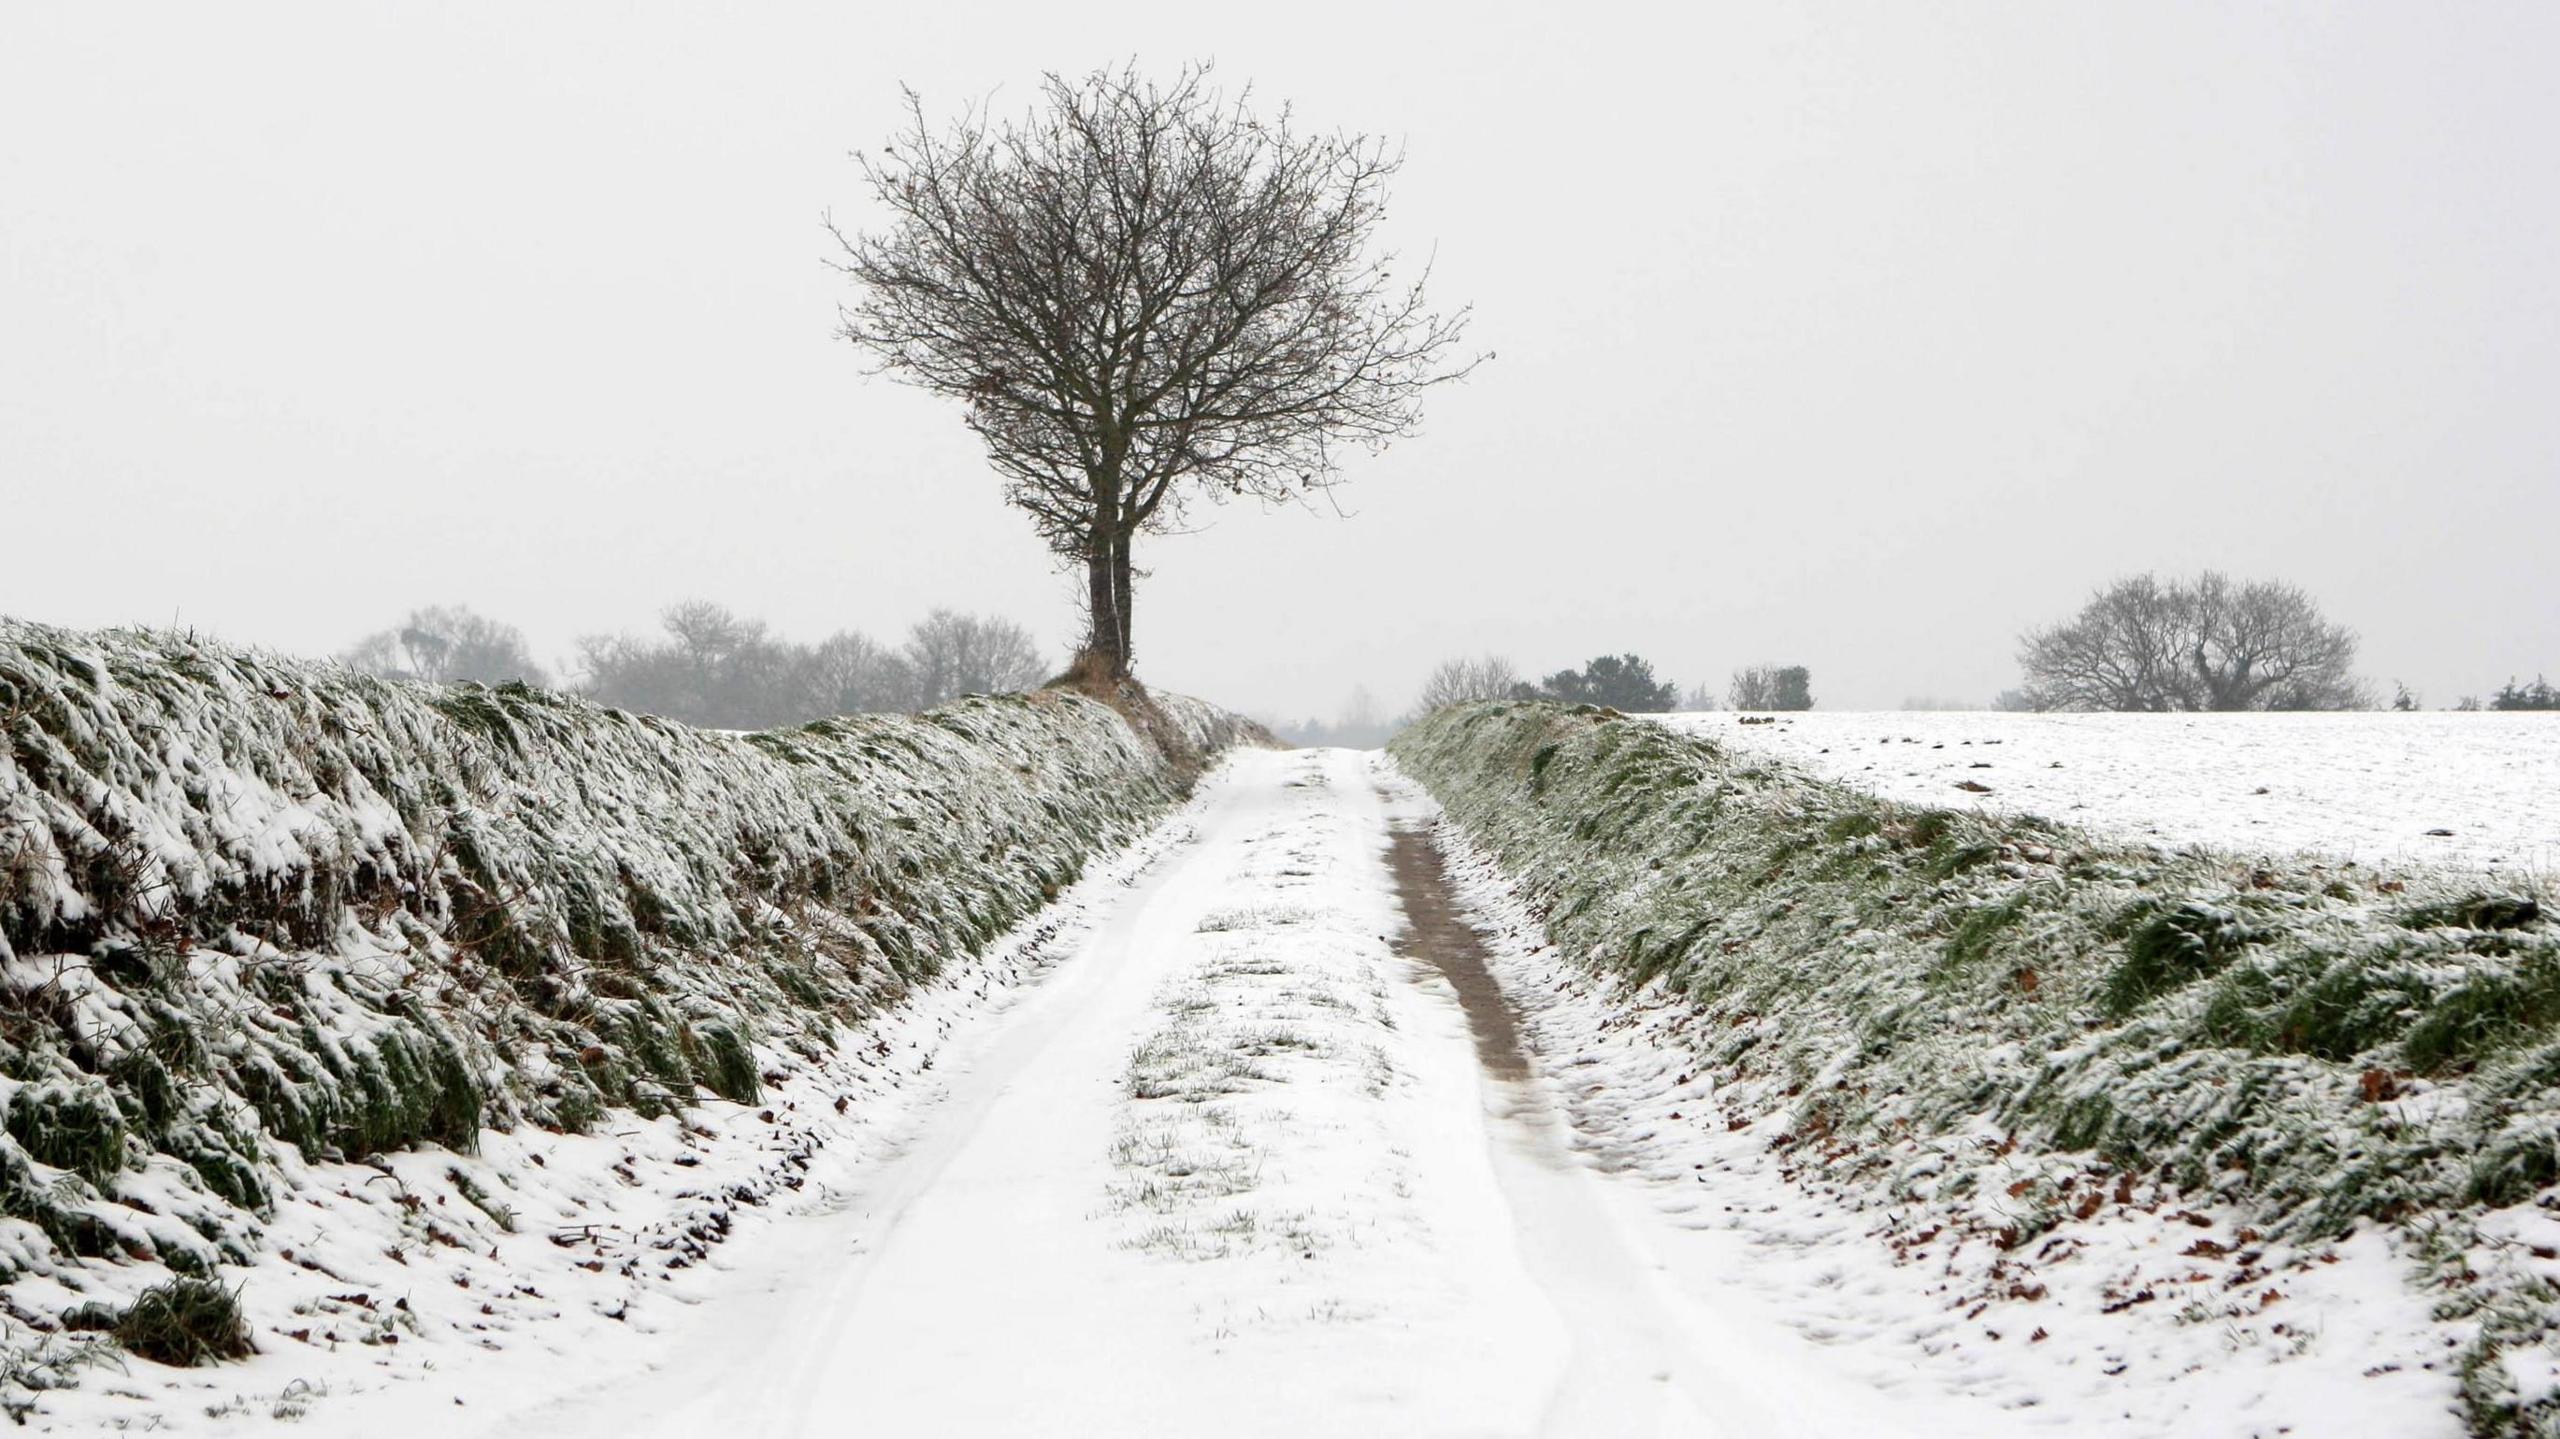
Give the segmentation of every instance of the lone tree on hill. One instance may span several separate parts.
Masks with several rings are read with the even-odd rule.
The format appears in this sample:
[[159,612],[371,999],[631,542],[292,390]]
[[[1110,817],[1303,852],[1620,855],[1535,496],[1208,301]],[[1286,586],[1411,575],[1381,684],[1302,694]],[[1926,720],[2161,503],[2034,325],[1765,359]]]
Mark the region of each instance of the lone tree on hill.
[[1286,106],[1267,116],[1210,88],[1208,66],[1192,65],[1161,87],[1128,68],[1044,79],[1040,103],[1018,120],[994,121],[975,109],[937,129],[910,90],[907,126],[879,157],[861,157],[864,179],[889,218],[883,230],[851,235],[830,223],[859,296],[841,310],[843,336],[878,357],[888,373],[961,401],[1008,493],[1063,562],[1087,569],[1090,628],[1079,670],[1106,683],[1129,674],[1133,536],[1175,528],[1189,493],[1280,501],[1332,485],[1346,444],[1377,448],[1417,426],[1421,392],[1473,368],[1457,349],[1469,312],[1429,309],[1421,276],[1401,283],[1374,239],[1401,156],[1371,136],[1301,131]]
[[2278,582],[2236,582],[2216,571],[2189,582],[2141,575],[2106,586],[2069,622],[2028,633],[2020,644],[2026,696],[2034,708],[2140,711],[2336,710],[2366,707],[2370,697],[2350,671],[2358,643],[2354,632],[2326,620],[2302,589]]

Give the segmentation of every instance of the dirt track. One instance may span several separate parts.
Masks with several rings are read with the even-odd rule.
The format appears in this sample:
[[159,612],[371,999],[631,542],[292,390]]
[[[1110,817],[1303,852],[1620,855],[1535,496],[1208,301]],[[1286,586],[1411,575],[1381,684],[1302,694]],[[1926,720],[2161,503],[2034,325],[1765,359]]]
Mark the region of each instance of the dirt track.
[[1488,969],[1486,952],[1479,933],[1461,918],[1439,854],[1425,834],[1412,826],[1397,826],[1392,835],[1388,864],[1409,926],[1403,947],[1408,955],[1429,963],[1452,985],[1476,1043],[1479,1059],[1487,1075],[1498,1080],[1523,1080],[1530,1074],[1512,1008]]

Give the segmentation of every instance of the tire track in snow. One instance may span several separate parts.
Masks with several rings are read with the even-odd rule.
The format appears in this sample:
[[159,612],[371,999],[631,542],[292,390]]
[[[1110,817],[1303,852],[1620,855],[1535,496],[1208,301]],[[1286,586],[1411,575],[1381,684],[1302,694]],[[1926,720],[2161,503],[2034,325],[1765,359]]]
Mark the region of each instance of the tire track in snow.
[[[1421,818],[1436,809],[1398,778],[1382,777],[1382,800],[1398,814],[1390,860],[1408,923],[1407,948],[1429,966],[1467,1017],[1484,1071],[1495,1177],[1511,1209],[1522,1258],[1571,1334],[1570,1357],[1533,1432],[1554,1439],[1594,1436],[1732,1436],[1858,1436],[1915,1433],[1912,1414],[1868,1390],[1839,1384],[1817,1352],[1781,1331],[1688,1304],[1669,1289],[1603,1197],[1607,1179],[1577,1163],[1571,1127],[1549,1099],[1521,1042],[1518,1018],[1490,968],[1490,953],[1456,893]],[[1970,1417],[1975,1432],[2001,1432],[1993,1415]]]

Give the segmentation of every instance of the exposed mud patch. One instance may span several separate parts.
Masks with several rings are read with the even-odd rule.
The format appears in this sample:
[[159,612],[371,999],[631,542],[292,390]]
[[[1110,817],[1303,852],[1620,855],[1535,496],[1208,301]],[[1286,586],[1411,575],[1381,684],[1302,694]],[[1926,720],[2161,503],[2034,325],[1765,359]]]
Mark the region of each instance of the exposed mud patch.
[[1403,941],[1404,953],[1429,963],[1452,984],[1469,1025],[1484,1070],[1496,1080],[1526,1080],[1529,1070],[1514,1013],[1490,971],[1482,935],[1462,918],[1437,850],[1423,830],[1400,826],[1391,833],[1389,865],[1409,927]]

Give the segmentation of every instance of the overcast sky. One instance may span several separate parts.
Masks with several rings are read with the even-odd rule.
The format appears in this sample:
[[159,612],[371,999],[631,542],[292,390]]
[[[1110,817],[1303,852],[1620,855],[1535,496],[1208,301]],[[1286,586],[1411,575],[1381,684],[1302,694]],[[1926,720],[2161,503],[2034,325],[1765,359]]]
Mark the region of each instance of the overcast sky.
[[1401,705],[1435,659],[1494,648],[1533,672],[1631,648],[1684,684],[1760,660],[1807,663],[1826,708],[1988,697],[2014,681],[2014,636],[2122,572],[2211,566],[2298,581],[2365,638],[2362,669],[2441,703],[2560,662],[2560,5],[1198,5],[362,5],[12,5],[0,43],[0,612],[68,624],[169,623],[320,655],[420,604],[464,602],[523,626],[544,658],[702,595],[809,639],[846,626],[891,636],[936,604],[1014,614],[1063,654],[1078,593],[1008,508],[953,406],[872,376],[838,339],[822,212],[867,218],[849,151],[891,134],[902,80],[934,106],[1028,104],[1041,70],[1204,59],[1320,124],[1396,136],[1410,149],[1388,230],[1408,253],[1437,249],[1439,296],[1473,303],[1492,365],[1433,398],[1421,436],[1349,467],[1337,515],[1226,507],[1204,532],[1142,543],[1135,644],[1151,681],[1259,712],[1333,713],[1356,682]]

